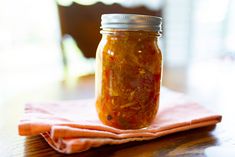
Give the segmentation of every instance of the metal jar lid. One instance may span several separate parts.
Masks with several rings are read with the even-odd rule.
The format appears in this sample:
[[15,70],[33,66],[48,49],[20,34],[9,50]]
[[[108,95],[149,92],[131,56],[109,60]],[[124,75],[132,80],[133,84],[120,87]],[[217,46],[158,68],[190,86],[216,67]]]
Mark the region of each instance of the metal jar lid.
[[125,30],[139,30],[148,31],[161,32],[162,17],[161,19],[161,17],[145,15],[133,14],[103,14],[101,17],[101,28],[104,30],[112,29]]

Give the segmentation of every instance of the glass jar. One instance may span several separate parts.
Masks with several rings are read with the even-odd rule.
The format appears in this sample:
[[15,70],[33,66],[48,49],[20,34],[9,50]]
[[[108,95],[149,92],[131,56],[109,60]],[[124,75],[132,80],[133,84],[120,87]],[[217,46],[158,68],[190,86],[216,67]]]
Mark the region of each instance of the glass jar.
[[102,17],[102,24],[101,28],[102,38],[97,49],[96,58],[96,107],[99,118],[104,124],[121,129],[137,129],[149,126],[154,119],[158,110],[159,102],[160,88],[162,72],[162,55],[157,43],[157,40],[160,35],[161,27],[161,18],[153,16],[130,14],[104,14]]

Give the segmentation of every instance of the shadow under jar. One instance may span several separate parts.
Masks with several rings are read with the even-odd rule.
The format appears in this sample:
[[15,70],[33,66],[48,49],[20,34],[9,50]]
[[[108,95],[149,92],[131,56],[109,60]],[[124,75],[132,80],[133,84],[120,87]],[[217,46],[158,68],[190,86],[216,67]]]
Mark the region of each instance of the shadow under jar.
[[154,119],[158,110],[159,104],[160,87],[162,72],[162,55],[157,43],[157,40],[160,35],[161,27],[161,18],[153,16],[130,14],[102,14],[101,30],[102,38],[97,49],[96,58],[96,107],[99,118],[104,124],[122,129],[137,129],[149,126]]

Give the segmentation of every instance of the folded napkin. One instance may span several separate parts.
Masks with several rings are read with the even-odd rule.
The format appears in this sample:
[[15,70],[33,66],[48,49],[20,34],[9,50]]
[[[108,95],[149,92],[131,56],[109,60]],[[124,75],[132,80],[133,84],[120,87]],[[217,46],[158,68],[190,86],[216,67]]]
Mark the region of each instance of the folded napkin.
[[19,135],[28,136],[41,134],[52,148],[60,152],[69,154],[72,153],[85,151],[93,147],[98,147],[107,144],[120,144],[135,141],[140,141],[153,139],[162,136],[173,133],[215,124],[221,121],[221,116],[217,114],[213,113],[202,106],[186,97],[185,95],[162,88],[160,106],[157,116],[151,125],[147,128],[132,130],[124,130],[106,126],[99,121],[95,108],[95,101],[92,99],[86,100],[40,103],[27,103],[25,109],[25,113],[19,124]]

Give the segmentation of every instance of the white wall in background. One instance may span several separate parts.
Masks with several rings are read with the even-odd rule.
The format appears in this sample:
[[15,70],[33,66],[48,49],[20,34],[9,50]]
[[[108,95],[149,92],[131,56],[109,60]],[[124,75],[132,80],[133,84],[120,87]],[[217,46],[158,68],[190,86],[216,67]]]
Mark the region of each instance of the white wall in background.
[[164,6],[164,33],[166,41],[165,45],[166,51],[165,57],[168,65],[177,66],[185,65],[189,63],[201,61],[228,55],[235,55],[235,0],[166,0]]
[[54,0],[43,0],[39,1],[35,0],[0,0],[0,87],[0,94],[2,90],[5,95],[9,92],[19,92],[26,88],[32,88],[61,78],[62,71],[61,64],[61,59],[58,42],[59,33],[59,29],[57,13],[55,2]]
[[192,48],[192,57],[196,60],[200,60],[205,59],[222,56],[222,55],[226,53],[225,43],[225,39],[228,32],[227,25],[229,12],[229,4],[230,0],[196,0],[194,3],[193,30],[192,28],[193,33]]
[[166,0],[164,6],[165,6],[163,14],[164,18],[164,31],[165,47],[166,55],[165,53],[166,60],[166,64],[170,66],[174,66],[175,65],[179,66],[187,64],[189,61],[191,38],[192,9],[192,2],[194,1],[188,0]]

